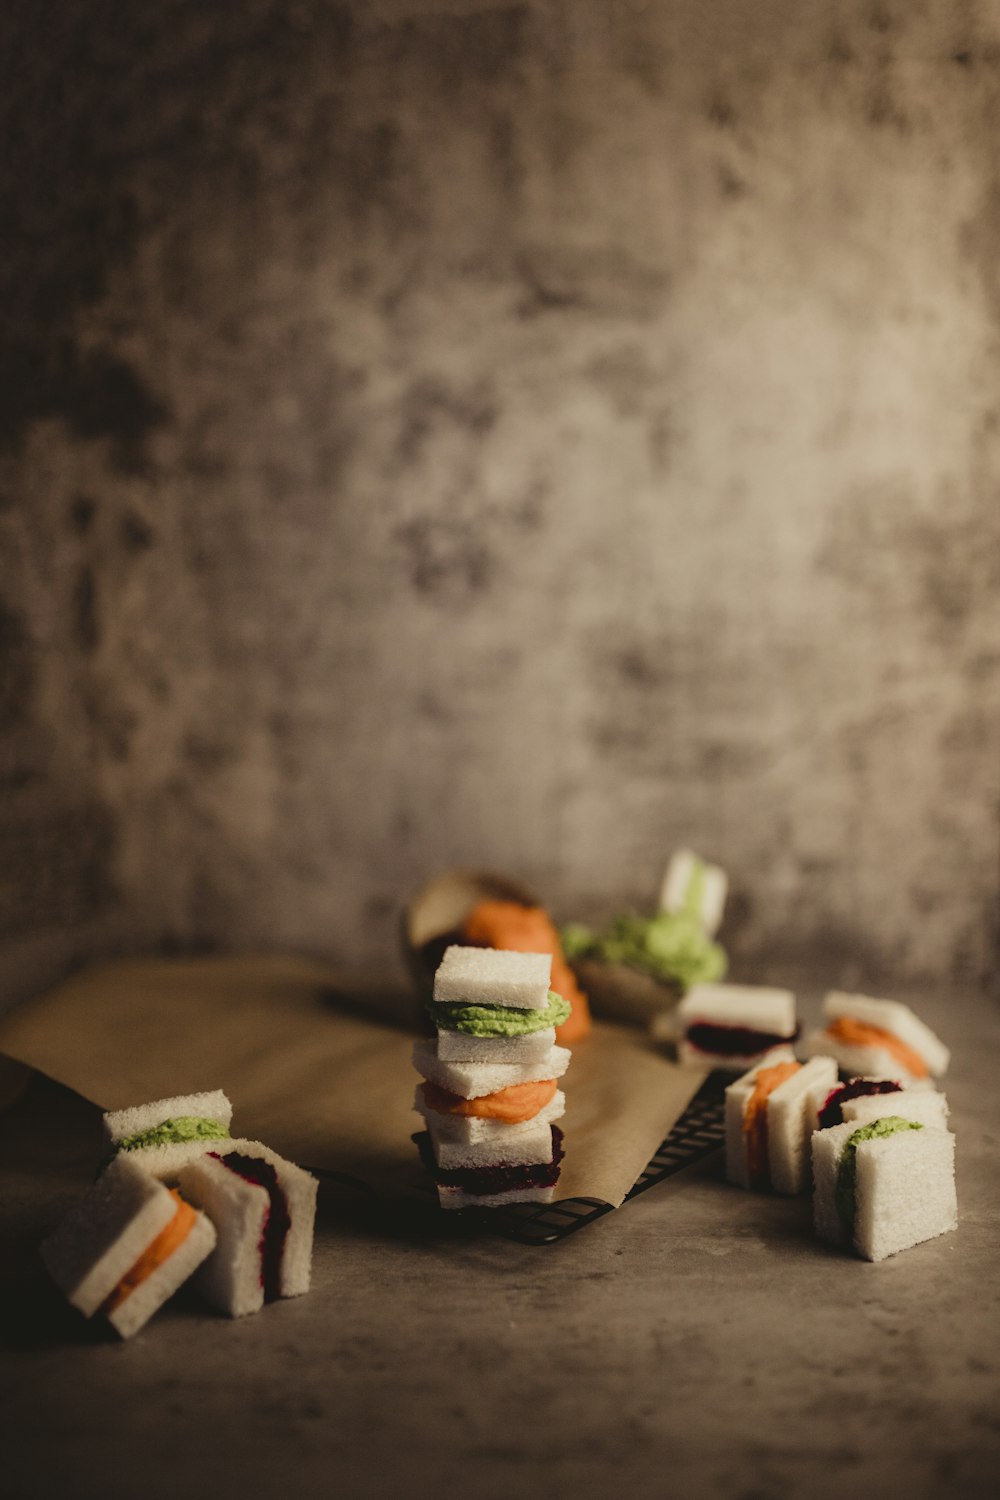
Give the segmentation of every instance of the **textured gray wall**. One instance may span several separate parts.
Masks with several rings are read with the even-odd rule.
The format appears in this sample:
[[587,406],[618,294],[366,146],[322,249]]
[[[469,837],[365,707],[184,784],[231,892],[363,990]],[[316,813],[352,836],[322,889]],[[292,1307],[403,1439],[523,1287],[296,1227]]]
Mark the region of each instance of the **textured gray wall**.
[[473,862],[522,876],[569,916],[651,898],[668,848],[683,839],[729,866],[737,889],[727,936],[745,974],[813,957],[819,971],[875,986],[918,975],[979,981],[993,962],[997,914],[1000,691],[1000,13],[957,3],[526,0],[522,3],[17,3],[6,5],[2,72],[5,331],[0,412],[2,927],[9,997],[85,953],[117,948],[282,945],[382,967],[393,962],[398,903],[429,872]]

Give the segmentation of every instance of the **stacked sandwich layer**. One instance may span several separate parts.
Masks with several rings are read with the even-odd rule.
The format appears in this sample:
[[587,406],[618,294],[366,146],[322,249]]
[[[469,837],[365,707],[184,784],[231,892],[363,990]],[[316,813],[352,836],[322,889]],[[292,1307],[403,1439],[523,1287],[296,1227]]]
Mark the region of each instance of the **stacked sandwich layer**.
[[562,1135],[555,1123],[565,1111],[565,1098],[557,1083],[569,1066],[570,1051],[555,1044],[555,1030],[570,1014],[570,1005],[549,988],[551,955],[455,946],[448,948],[436,973],[431,1011],[437,1038],[416,1043],[412,1061],[425,1081],[416,1089],[415,1106],[428,1127],[416,1139],[444,1208],[493,1207],[520,1202],[551,1202],[562,1160]]
[[188,1277],[211,1305],[233,1317],[258,1310],[266,1300],[301,1294],[309,1289],[317,1180],[260,1143],[229,1136],[232,1108],[224,1093],[216,1092],[171,1098],[105,1115],[103,1122],[112,1157],[93,1188],[42,1246],[42,1257],[57,1285],[86,1318],[100,1313],[123,1338],[135,1333]]

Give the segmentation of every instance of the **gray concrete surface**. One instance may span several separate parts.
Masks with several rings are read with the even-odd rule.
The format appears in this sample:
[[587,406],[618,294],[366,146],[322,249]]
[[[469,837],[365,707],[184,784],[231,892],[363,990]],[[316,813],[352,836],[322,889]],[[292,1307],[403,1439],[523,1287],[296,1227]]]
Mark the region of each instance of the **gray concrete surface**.
[[556,1247],[530,1249],[413,1220],[360,1216],[345,1196],[322,1192],[311,1295],[234,1324],[205,1313],[183,1295],[128,1345],[104,1343],[64,1311],[36,1265],[35,1244],[89,1179],[99,1149],[94,1113],[56,1090],[38,1088],[0,1122],[0,1187],[5,1233],[2,1285],[3,1493],[5,1500],[94,1500],[314,1496],[353,1500],[469,1494],[489,1500],[596,1497],[843,1500],[844,1495],[992,1498],[1000,1480],[1000,1307],[996,1247],[1000,1207],[996,1161],[1000,1116],[995,1083],[1000,1017],[978,996],[916,1001],[955,1049],[948,1091],[958,1143],[960,1230],[875,1266],[820,1248],[809,1236],[807,1204],[742,1193],[707,1166],[665,1184]]
[[733,871],[735,897],[727,937],[745,974],[808,958],[848,984],[890,985],[906,974],[978,984],[996,957],[1000,698],[1000,508],[997,504],[1000,24],[996,7],[939,0],[759,0],[324,3],[258,0],[227,6],[10,1],[0,44],[5,327],[0,415],[0,936],[0,1004],[31,991],[72,960],[107,951],[275,945],[391,967],[398,904],[425,876],[454,863],[486,864],[528,880],[567,918],[652,898],[668,848],[688,840]]

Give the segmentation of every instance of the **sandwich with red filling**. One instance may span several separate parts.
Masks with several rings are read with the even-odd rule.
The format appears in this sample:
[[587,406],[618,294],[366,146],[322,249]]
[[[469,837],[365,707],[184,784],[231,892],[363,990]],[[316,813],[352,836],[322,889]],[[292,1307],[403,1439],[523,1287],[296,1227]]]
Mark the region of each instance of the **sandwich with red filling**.
[[684,1065],[741,1073],[767,1059],[771,1062],[795,1060],[792,1046],[798,1034],[795,997],[789,990],[727,984],[700,984],[690,990],[678,1004],[674,1021],[679,1061]]
[[195,1287],[212,1306],[234,1318],[256,1312],[268,1301],[304,1294],[309,1290],[317,1188],[315,1177],[258,1142],[238,1139],[222,1142],[180,1170],[181,1192],[208,1216],[214,1226],[217,1240],[215,1249],[197,1272]]

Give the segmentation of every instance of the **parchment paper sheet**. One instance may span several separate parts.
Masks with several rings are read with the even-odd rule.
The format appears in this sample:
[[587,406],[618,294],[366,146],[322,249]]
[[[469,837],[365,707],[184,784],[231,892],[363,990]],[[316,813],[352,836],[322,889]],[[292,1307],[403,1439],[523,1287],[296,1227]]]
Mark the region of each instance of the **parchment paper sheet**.
[[[417,1076],[410,1061],[417,1012],[412,998],[397,997],[398,1024],[357,992],[346,992],[342,978],[322,964],[292,957],[266,957],[165,961],[131,961],[91,966],[0,1020],[0,1051],[62,1083],[104,1109],[116,1109],[161,1097],[222,1087],[234,1104],[233,1134],[264,1141],[301,1165],[349,1174],[383,1193],[426,1196],[427,1184],[410,1137],[423,1123],[411,1109]],[[706,1075],[677,1067],[649,1043],[642,1031],[598,1021],[591,1038],[577,1047],[567,1077],[566,1156],[557,1196],[592,1198],[619,1205]]]

